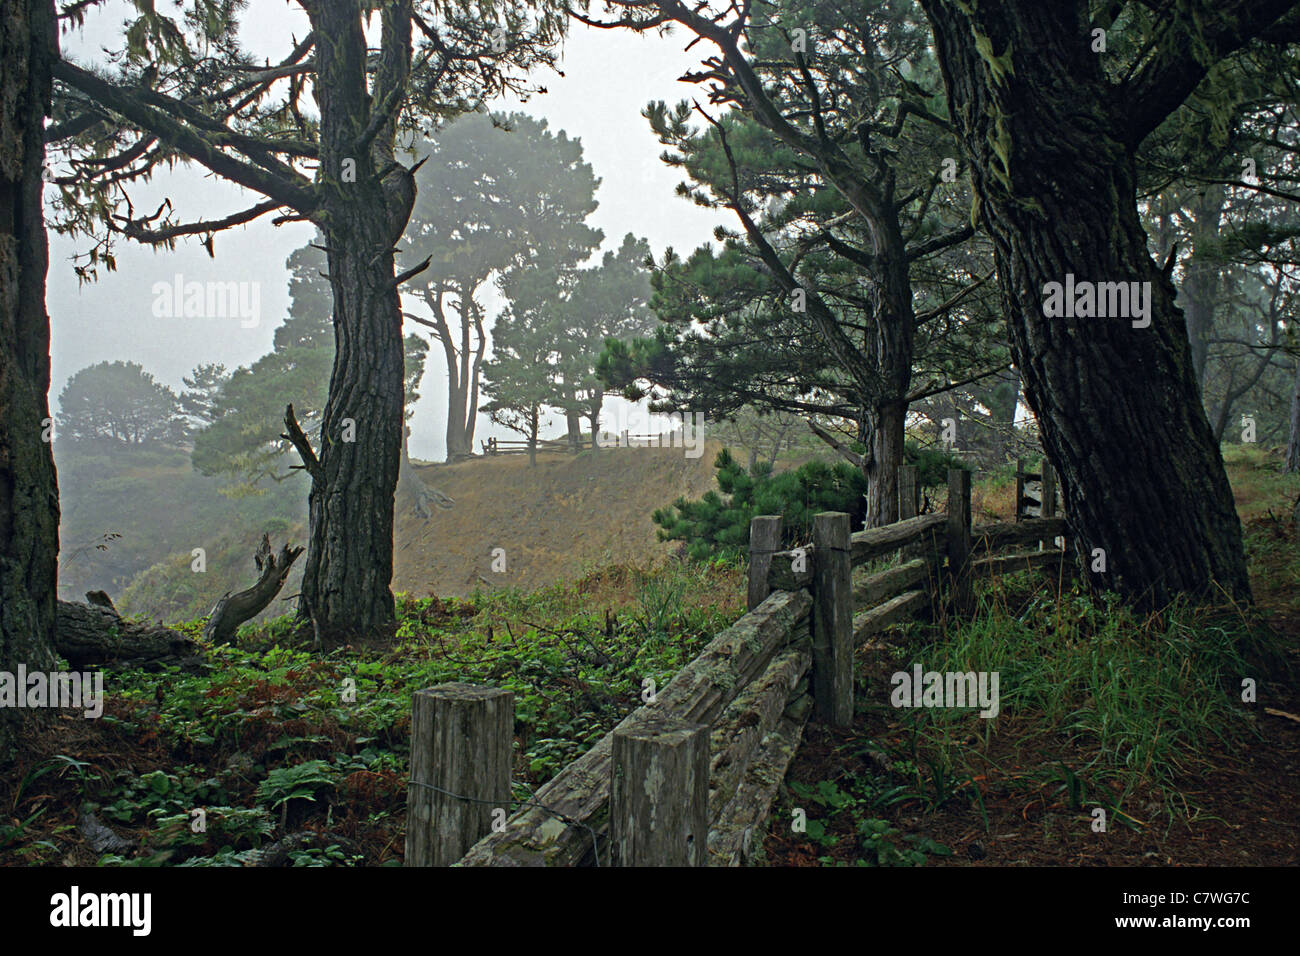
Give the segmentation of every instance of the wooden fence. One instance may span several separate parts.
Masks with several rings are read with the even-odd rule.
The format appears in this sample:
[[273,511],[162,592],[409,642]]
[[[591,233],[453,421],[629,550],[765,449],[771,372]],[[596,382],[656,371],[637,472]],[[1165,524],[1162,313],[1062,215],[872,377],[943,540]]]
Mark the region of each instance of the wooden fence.
[[1024,460],[1018,458],[1016,476],[1016,519],[1041,517],[1046,518],[1055,517],[1057,513],[1058,487],[1055,473],[1049,464],[1044,460],[1038,473],[1026,472]]
[[[517,813],[509,814],[509,779],[513,702],[508,692],[457,683],[417,692],[413,712],[406,865],[460,865],[572,866],[577,865],[741,865],[748,862],[810,717],[841,727],[852,724],[854,653],[889,625],[945,606],[959,613],[969,607],[972,578],[1032,568],[1062,568],[1065,551],[1042,546],[1066,534],[1065,520],[1052,516],[971,527],[971,472],[949,472],[947,512],[917,516],[916,469],[899,471],[901,521],[852,534],[847,513],[816,514],[809,545],[783,550],[780,516],[756,516],[751,525],[747,614],[716,637],[660,691],[544,786]],[[853,581],[853,568],[897,556],[899,562]]]
[[[674,447],[670,444],[675,440],[680,444],[682,432],[651,434],[632,434],[624,432],[604,439],[603,448],[656,447]],[[483,456],[528,454],[530,442],[526,440],[501,439],[493,437],[480,441]],[[582,435],[575,441],[565,438],[536,441],[536,452],[563,453],[575,452],[595,447],[590,435]]]
[[[493,437],[480,442],[483,454],[489,456],[525,454],[529,452],[530,442],[526,440],[501,439]],[[565,453],[581,450],[592,446],[589,438],[581,438],[576,444],[567,438],[550,440],[538,440],[536,444],[536,452]]]

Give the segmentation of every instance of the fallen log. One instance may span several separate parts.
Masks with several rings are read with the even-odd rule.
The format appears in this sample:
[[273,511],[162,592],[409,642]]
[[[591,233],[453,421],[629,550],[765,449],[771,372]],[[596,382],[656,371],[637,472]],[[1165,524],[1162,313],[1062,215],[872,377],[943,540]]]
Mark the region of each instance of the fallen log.
[[239,626],[263,611],[281,590],[293,563],[304,548],[292,548],[286,543],[276,555],[272,553],[268,535],[264,534],[262,541],[253,557],[260,576],[253,586],[237,593],[227,592],[214,607],[204,631],[204,639],[214,644],[228,643],[234,636]]
[[123,620],[104,592],[90,592],[87,596],[93,603],[58,602],[56,618],[55,649],[75,670],[94,665],[151,666],[175,662],[188,670],[203,667],[203,648],[186,635],[156,623],[145,623]]

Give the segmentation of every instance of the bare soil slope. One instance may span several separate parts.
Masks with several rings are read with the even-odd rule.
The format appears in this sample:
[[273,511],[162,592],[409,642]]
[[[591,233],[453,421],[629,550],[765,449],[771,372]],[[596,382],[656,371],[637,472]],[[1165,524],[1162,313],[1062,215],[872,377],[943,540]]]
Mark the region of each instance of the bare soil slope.
[[[394,589],[415,595],[466,596],[477,588],[513,586],[531,589],[561,580],[576,580],[587,567],[614,564],[642,564],[671,552],[676,544],[658,541],[650,514],[681,496],[695,499],[714,486],[712,464],[721,445],[710,441],[699,458],[687,458],[682,448],[610,448],[576,455],[546,454],[531,468],[526,456],[495,457],[454,464],[414,466],[419,478],[456,501],[451,509],[436,509],[427,521],[405,508],[398,518]],[[493,548],[505,549],[505,572],[493,572]]]

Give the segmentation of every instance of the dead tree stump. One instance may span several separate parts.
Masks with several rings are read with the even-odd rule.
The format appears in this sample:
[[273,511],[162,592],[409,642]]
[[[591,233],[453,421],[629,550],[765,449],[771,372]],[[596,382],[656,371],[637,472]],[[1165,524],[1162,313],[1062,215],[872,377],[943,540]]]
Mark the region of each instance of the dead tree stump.
[[292,548],[286,543],[277,554],[272,554],[269,536],[265,534],[253,558],[260,575],[257,582],[249,588],[236,593],[227,592],[215,605],[204,631],[204,639],[215,644],[228,643],[234,636],[239,626],[263,611],[281,590],[293,563],[304,548]]

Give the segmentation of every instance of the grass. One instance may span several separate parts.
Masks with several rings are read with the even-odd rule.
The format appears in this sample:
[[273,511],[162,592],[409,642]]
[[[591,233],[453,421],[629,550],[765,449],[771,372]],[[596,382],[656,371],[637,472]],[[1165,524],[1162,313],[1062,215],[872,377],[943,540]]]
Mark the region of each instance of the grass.
[[[859,660],[858,717],[853,733],[830,737],[815,757],[809,751],[792,773],[790,791],[773,813],[769,844],[783,862],[831,865],[916,865],[947,853],[919,850],[917,833],[891,832],[889,820],[911,830],[944,809],[975,811],[985,832],[997,807],[1002,833],[1032,805],[1042,818],[1039,843],[1069,837],[1048,832],[1053,819],[1068,829],[1100,809],[1111,825],[1143,832],[1206,819],[1204,781],[1236,754],[1260,742],[1258,701],[1243,701],[1244,686],[1274,686],[1284,674],[1286,649],[1300,632],[1300,549],[1289,517],[1300,490],[1300,476],[1280,474],[1278,454],[1255,446],[1228,446],[1223,451],[1242,523],[1258,611],[1176,605],[1158,614],[1139,615],[1110,597],[1090,595],[1029,572],[978,583],[974,614],[895,628],[882,651]],[[996,718],[984,719],[973,709],[891,707],[892,676],[900,670],[909,676],[916,662],[926,671],[999,673],[1000,710]],[[977,520],[1006,520],[1010,515],[1013,468],[975,488]],[[887,834],[896,851],[876,852],[864,842],[864,829]],[[789,819],[798,808],[808,813],[806,836],[790,835]]]
[[[828,750],[794,768],[787,792],[773,809],[770,833],[783,863],[912,866],[950,855],[950,849],[928,837],[922,819],[949,809],[973,808],[990,834],[990,808],[1036,806],[1064,821],[1103,811],[1110,826],[1144,830],[1197,820],[1203,811],[1186,792],[1186,782],[1213,771],[1217,760],[1257,738],[1257,705],[1242,702],[1243,678],[1262,683],[1279,659],[1275,638],[1255,620],[1231,611],[1175,606],[1160,614],[1138,615],[1108,597],[1093,597],[1025,572],[976,585],[977,609],[960,619],[913,623],[894,630],[887,646],[859,660],[855,695],[859,713],[852,732],[832,736]],[[894,675],[901,671],[910,681],[914,663],[924,671],[999,674],[998,714],[985,719],[975,707],[893,707]],[[790,833],[792,814],[806,813],[805,831]]]
[[951,708],[926,708],[905,710],[910,750],[938,774],[977,782],[1016,777],[1065,781],[1072,806],[1103,806],[1120,813],[1132,794],[1157,795],[1170,815],[1178,803],[1178,781],[1186,774],[1207,769],[1212,739],[1230,746],[1252,731],[1252,714],[1241,702],[1241,679],[1259,673],[1243,652],[1256,649],[1258,635],[1249,622],[1228,612],[1176,606],[1158,614],[1140,617],[1111,598],[1045,588],[1018,603],[1016,581],[1007,578],[984,587],[973,615],[929,631],[925,645],[911,657],[927,671],[996,672],[1000,675],[1000,713],[992,720]]

